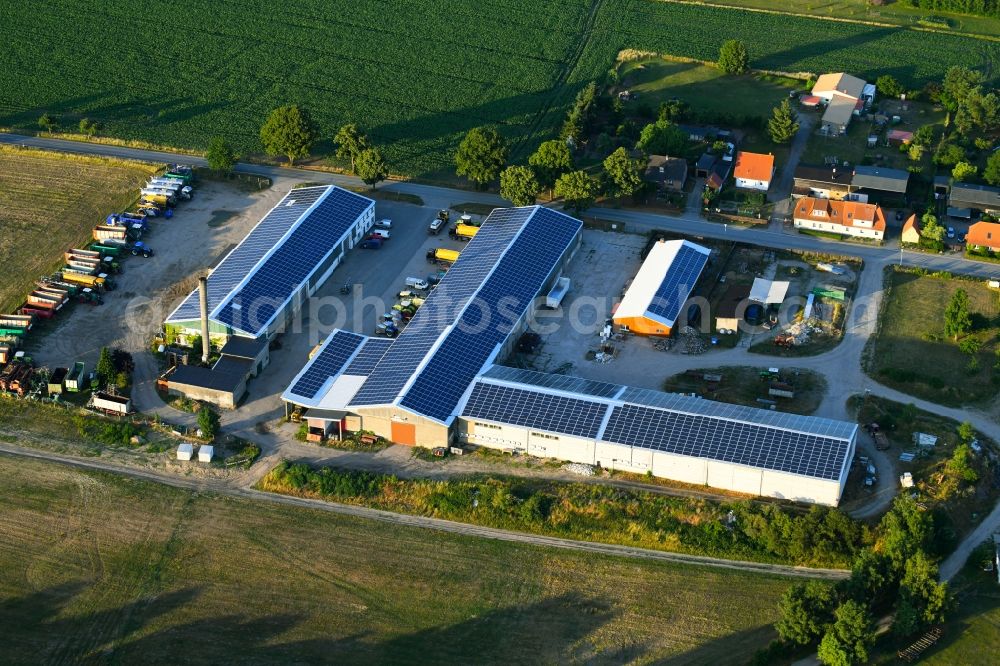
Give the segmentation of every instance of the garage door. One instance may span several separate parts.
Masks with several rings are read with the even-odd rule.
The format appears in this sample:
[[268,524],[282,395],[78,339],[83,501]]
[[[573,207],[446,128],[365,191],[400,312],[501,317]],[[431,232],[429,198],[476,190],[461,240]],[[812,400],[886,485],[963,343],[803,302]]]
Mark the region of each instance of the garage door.
[[391,438],[394,443],[412,446],[416,445],[416,432],[415,424],[397,422],[393,421],[391,424]]

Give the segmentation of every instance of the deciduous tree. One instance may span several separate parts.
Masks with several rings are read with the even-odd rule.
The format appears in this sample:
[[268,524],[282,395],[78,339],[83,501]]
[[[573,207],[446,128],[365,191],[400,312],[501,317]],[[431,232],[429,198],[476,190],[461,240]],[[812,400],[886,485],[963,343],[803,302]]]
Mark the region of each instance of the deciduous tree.
[[746,73],[749,69],[749,56],[745,43],[739,40],[731,39],[725,41],[720,48],[718,61],[717,65],[724,73],[736,75]]
[[613,196],[619,197],[632,195],[639,191],[643,184],[642,174],[643,170],[643,163],[639,160],[630,158],[624,147],[620,147],[605,159],[602,163],[613,190]]
[[349,159],[351,164],[351,170],[355,173],[356,167],[356,160],[359,154],[368,147],[368,140],[364,133],[361,131],[356,123],[348,123],[341,126],[334,138],[334,142],[336,146],[336,156],[341,159]]
[[641,132],[636,146],[647,154],[666,155],[680,155],[686,152],[689,140],[687,134],[668,121],[664,120],[658,120],[645,126]]
[[217,136],[210,139],[208,145],[205,156],[210,169],[219,172],[227,173],[231,172],[237,161],[237,157],[229,143],[222,136]]
[[500,174],[500,195],[509,200],[516,206],[526,206],[534,204],[541,189],[534,172],[529,166],[509,166]]
[[1000,185],[1000,150],[991,154],[987,160],[986,165],[983,172],[983,176],[987,182],[993,185]]
[[965,161],[959,161],[954,167],[952,171],[952,177],[957,181],[964,181],[975,176],[978,170],[976,166]]
[[875,635],[871,618],[866,608],[852,599],[840,605],[834,613],[835,621],[823,637],[818,650],[818,657],[822,663],[832,666],[849,666],[866,662],[868,658],[868,650],[874,642]]
[[972,321],[969,309],[969,300],[967,292],[962,289],[957,289],[953,295],[944,313],[945,331],[946,334],[956,340],[970,330]]
[[307,111],[296,105],[287,105],[273,109],[260,129],[260,137],[268,156],[287,156],[289,165],[293,164],[295,159],[306,157],[317,137],[317,131]]
[[389,175],[389,168],[381,152],[378,148],[371,147],[363,149],[357,154],[355,166],[357,176],[359,177],[374,190],[377,183],[385,180]]
[[583,171],[574,171],[561,175],[555,183],[554,191],[555,196],[563,199],[565,208],[578,215],[591,206],[594,202],[598,189],[597,182]]
[[923,551],[917,551],[907,560],[903,577],[900,583],[896,617],[893,626],[893,632],[906,637],[930,625],[943,621],[945,612],[949,603],[949,595],[946,583],[938,582],[938,568]]
[[534,170],[539,183],[543,187],[551,191],[558,177],[572,170],[573,164],[571,153],[565,141],[559,140],[551,140],[542,143],[535,152],[529,157],[528,162]]
[[905,92],[905,88],[899,82],[895,77],[889,74],[885,74],[877,78],[876,83],[876,88],[879,94],[885,97],[899,98]]
[[508,154],[508,148],[506,142],[496,129],[492,127],[477,127],[469,131],[460,144],[455,156],[456,170],[457,175],[466,177],[481,187],[498,178],[501,171],[505,166]]
[[780,618],[775,627],[783,641],[800,645],[808,645],[818,641],[823,634],[828,623],[832,621],[832,615],[836,600],[832,587],[819,581],[811,581],[807,583],[797,583],[787,590],[783,596],[779,605]]

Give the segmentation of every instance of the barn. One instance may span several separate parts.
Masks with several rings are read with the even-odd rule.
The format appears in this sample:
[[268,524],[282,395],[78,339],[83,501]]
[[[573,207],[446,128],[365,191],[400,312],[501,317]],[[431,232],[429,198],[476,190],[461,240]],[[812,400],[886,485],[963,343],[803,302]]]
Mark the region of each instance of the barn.
[[654,244],[613,315],[613,321],[620,329],[641,335],[664,336],[670,335],[681,313],[681,309],[693,290],[710,255],[709,249],[685,240],[660,240]]
[[[221,345],[234,335],[254,339],[269,339],[279,332],[298,312],[304,300],[320,288],[350,249],[363,238],[374,222],[374,201],[336,186],[316,186],[292,189],[279,202],[209,274],[207,284],[209,334],[214,343]],[[187,338],[200,334],[201,326],[199,292],[196,288],[166,319],[165,326],[169,339],[177,338],[184,344]]]

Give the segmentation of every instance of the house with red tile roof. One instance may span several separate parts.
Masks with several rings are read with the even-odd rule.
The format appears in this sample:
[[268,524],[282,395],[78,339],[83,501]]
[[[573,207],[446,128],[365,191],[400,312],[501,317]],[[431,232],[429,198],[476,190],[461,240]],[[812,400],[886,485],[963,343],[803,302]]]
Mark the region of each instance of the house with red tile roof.
[[847,236],[877,240],[883,240],[886,226],[884,214],[879,206],[855,201],[843,201],[804,197],[796,201],[792,219],[796,228],[827,232]]
[[734,176],[737,188],[751,189],[763,191],[768,191],[775,169],[774,156],[770,154],[762,154],[743,151],[738,151],[734,169]]

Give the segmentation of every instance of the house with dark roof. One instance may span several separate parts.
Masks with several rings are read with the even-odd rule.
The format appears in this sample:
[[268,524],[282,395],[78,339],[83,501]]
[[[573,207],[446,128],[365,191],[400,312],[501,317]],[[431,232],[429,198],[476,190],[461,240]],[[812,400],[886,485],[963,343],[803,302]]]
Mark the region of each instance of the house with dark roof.
[[905,170],[873,166],[858,166],[854,168],[852,187],[858,192],[867,194],[869,198],[877,201],[888,198],[899,199],[904,197],[908,186],[909,172]]
[[687,161],[682,158],[659,155],[651,155],[648,160],[644,176],[644,180],[655,184],[660,191],[669,192],[682,192],[687,178],[688,170]]
[[803,196],[836,200],[849,199],[855,188],[851,184],[852,174],[851,170],[836,166],[818,166],[801,164],[794,170],[792,197],[798,198]]
[[956,182],[951,187],[948,204],[949,208],[960,209],[970,209],[990,214],[1000,213],[1000,188],[991,187],[986,185]]

